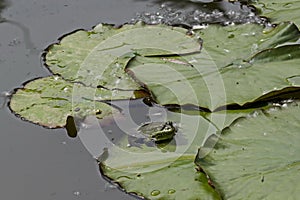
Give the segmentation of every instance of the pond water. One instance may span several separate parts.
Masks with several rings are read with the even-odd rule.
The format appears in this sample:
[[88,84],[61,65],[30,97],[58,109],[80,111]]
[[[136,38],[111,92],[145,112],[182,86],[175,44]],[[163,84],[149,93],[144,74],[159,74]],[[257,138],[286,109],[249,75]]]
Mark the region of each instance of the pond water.
[[[135,199],[117,189],[111,188],[100,176],[98,166],[92,156],[85,148],[78,137],[74,139],[70,138],[63,129],[53,130],[46,129],[23,121],[12,115],[8,109],[0,109],[0,125],[1,129],[0,152],[1,163],[0,178],[0,198],[10,200],[21,199],[25,200],[40,199],[46,200],[61,199],[69,200],[74,199],[94,200],[99,199]],[[0,0],[0,92],[7,91],[20,86],[25,81],[33,78],[50,75],[48,71],[43,67],[40,60],[42,51],[51,43],[55,42],[59,36],[79,28],[88,29],[101,22],[120,24],[130,20],[137,12],[146,10],[151,4],[143,1],[125,0],[121,1],[115,0],[63,0],[59,1],[45,0],[12,0],[8,2]]]
[[[252,22],[263,23],[262,19],[256,18],[252,10],[237,4],[228,6],[222,4],[223,11],[211,5],[203,10],[199,10],[199,5],[194,3],[186,3],[185,14],[175,12],[178,1],[170,1],[166,2],[162,1],[121,0],[62,0],[58,1],[46,0],[14,0],[6,1],[0,0],[0,92],[10,91],[19,86],[24,82],[33,78],[45,76],[51,74],[42,66],[41,55],[46,47],[57,40],[60,36],[79,28],[88,29],[101,22],[116,24],[135,21],[141,19],[154,24],[158,20],[172,24],[186,22],[190,25],[196,25],[200,23],[206,23],[210,20],[223,23],[240,23],[243,16],[251,17]],[[5,106],[0,112],[0,125],[1,129],[0,152],[1,163],[0,178],[0,199],[20,199],[41,199],[45,200],[49,199],[82,199],[86,200],[103,199],[134,199],[134,198],[109,185],[100,175],[98,166],[93,157],[84,146],[78,137],[70,139],[64,129],[50,130],[23,121],[15,117]],[[183,19],[177,21],[181,16],[189,16],[191,20]]]

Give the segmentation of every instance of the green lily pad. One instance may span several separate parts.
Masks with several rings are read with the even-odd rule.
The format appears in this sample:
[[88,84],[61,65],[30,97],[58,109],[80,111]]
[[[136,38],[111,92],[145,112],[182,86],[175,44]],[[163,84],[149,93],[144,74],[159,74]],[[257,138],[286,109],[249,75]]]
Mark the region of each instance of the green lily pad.
[[167,199],[171,200],[190,199],[209,199],[214,200],[221,199],[219,195],[209,184],[205,174],[196,171],[196,166],[192,161],[194,156],[189,158],[183,157],[162,168],[155,171],[150,172],[146,173],[125,173],[121,170],[112,169],[106,166],[100,165],[101,169],[104,174],[109,174],[111,179],[119,184],[123,188],[125,188],[126,192],[135,195],[149,199]]
[[223,130],[219,140],[213,151],[207,156],[203,158],[201,155],[201,147],[199,150],[196,162],[212,179],[213,183],[224,199],[272,199],[272,200],[288,198],[293,199],[297,199],[299,195],[299,189],[300,151],[299,144],[300,136],[299,132],[300,128],[300,109],[299,102],[295,102],[289,105],[285,104],[280,107],[255,112],[253,115],[238,120],[227,129]]
[[45,59],[49,69],[55,74],[59,74],[67,80],[81,82],[86,85],[95,87],[99,86],[112,89],[113,88],[131,90],[139,89],[140,87],[128,74],[124,73],[125,67],[128,63],[135,55],[152,56],[182,54],[199,51],[200,47],[198,39],[193,35],[189,36],[186,29],[173,27],[162,25],[147,26],[140,23],[133,25],[125,25],[120,28],[116,28],[111,25],[100,24],[90,31],[78,31],[63,38],[59,43],[49,47]]
[[168,146],[174,145],[172,141],[163,147],[159,146],[146,147],[142,146],[140,147],[128,146],[126,140],[119,145],[115,145],[105,153],[106,159],[100,158],[100,167],[102,174],[109,178],[127,192],[149,199],[220,199],[219,195],[209,184],[205,174],[198,172],[195,168],[194,160],[197,150],[199,142],[202,143],[208,135],[217,134],[218,129],[201,116],[191,116],[175,113],[169,113],[167,120],[180,124],[177,132],[175,136],[175,149],[168,151]]
[[[205,115],[205,119],[206,118],[214,124],[218,129],[223,130],[223,129],[228,127],[233,123],[240,118],[250,115],[258,109],[256,108],[248,108],[250,109],[231,110],[223,110],[218,112],[208,113]],[[269,106],[264,106],[267,107]]]
[[262,26],[255,24],[246,24],[233,26],[229,26],[225,27],[218,25],[209,25],[209,27],[205,29],[199,30],[197,32],[203,40],[203,48],[211,57],[214,61],[218,69],[225,68],[233,65],[237,66],[249,61],[254,55],[262,51],[267,50],[274,48],[279,45],[284,45],[285,43],[298,41],[300,34],[298,29],[293,23],[285,22],[279,24],[275,27],[271,27],[265,28]]
[[298,0],[287,0],[289,1],[283,0],[265,0],[263,1],[259,0],[257,1],[252,1],[254,2],[250,3],[260,10],[259,11],[260,15],[270,18],[272,23],[278,23],[284,21],[291,21],[297,24],[298,28],[300,24],[300,20],[298,16],[299,11],[300,7],[300,1]]
[[198,31],[203,40],[202,52],[179,57],[162,57],[156,58],[136,57],[129,63],[128,68],[140,82],[146,84],[158,102],[163,105],[170,104],[177,104],[181,105],[190,104],[206,108],[212,111],[219,109],[227,105],[237,104],[241,106],[255,101],[275,91],[277,96],[280,93],[284,93],[286,88],[300,86],[297,82],[291,82],[285,81],[290,77],[298,76],[299,72],[300,44],[290,44],[299,38],[300,34],[295,25],[288,23],[283,23],[274,28],[263,29],[260,25],[248,24],[225,27],[217,25],[211,25],[206,29]]
[[[89,115],[96,115],[99,119],[110,115],[118,111],[110,106],[99,101],[103,100],[135,98],[132,91],[112,91],[100,88],[96,89],[86,87],[80,84],[75,84],[68,82],[57,76],[51,76],[43,78],[36,79],[27,83],[24,87],[16,90],[11,99],[9,105],[11,110],[17,115],[26,120],[46,127],[53,128],[61,127],[65,126],[67,117],[70,115],[79,117],[83,117]],[[75,89],[77,93],[82,95],[79,97],[74,95],[73,89]],[[94,97],[93,99],[83,98],[84,97]]]

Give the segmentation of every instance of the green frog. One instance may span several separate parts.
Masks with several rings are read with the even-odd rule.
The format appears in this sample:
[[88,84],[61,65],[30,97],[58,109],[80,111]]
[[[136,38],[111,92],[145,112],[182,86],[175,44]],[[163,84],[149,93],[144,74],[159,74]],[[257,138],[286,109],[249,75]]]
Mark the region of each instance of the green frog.
[[137,136],[139,137],[132,137],[129,139],[129,143],[133,146],[141,146],[137,144],[145,144],[148,146],[153,146],[160,143],[169,142],[172,140],[175,135],[177,131],[177,128],[175,124],[174,125],[172,121],[169,121],[165,122],[152,122],[144,124],[138,128],[137,132],[141,134]]
[[165,122],[153,122],[145,124],[138,128],[138,132],[145,136],[152,141],[156,142],[160,142],[168,140],[171,140],[175,134],[177,130],[176,126],[173,125],[173,122],[169,121]]

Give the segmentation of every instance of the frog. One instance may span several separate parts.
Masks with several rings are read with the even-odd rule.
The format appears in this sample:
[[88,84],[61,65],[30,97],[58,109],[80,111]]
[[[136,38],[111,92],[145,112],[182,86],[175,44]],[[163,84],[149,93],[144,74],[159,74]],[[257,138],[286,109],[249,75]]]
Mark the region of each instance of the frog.
[[145,124],[144,124],[138,128],[138,132],[145,136],[152,141],[157,143],[173,139],[174,135],[176,134],[177,130],[176,126],[174,125],[172,121],[169,121],[165,122],[153,122]]
[[129,143],[131,146],[135,146],[140,147],[141,144],[145,144],[148,146],[152,146],[163,143],[168,143],[172,140],[175,135],[177,131],[177,128],[175,124],[171,121],[166,121],[168,122],[154,122],[146,123],[142,125],[137,129],[138,135],[134,137],[132,135],[129,139]]

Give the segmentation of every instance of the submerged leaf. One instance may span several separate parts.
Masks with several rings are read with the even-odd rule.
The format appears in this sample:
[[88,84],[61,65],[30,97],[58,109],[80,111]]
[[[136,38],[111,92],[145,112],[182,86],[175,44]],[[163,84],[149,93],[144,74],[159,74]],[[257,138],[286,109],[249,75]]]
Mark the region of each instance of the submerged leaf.
[[202,151],[200,147],[196,162],[211,178],[216,188],[222,195],[224,199],[283,199],[287,197],[295,200],[299,195],[299,189],[300,151],[299,144],[300,136],[299,132],[300,128],[300,109],[299,102],[295,102],[290,105],[286,105],[281,108],[275,108],[256,112],[250,117],[239,119],[227,129],[223,130],[220,139],[214,149],[207,157],[198,158]]

